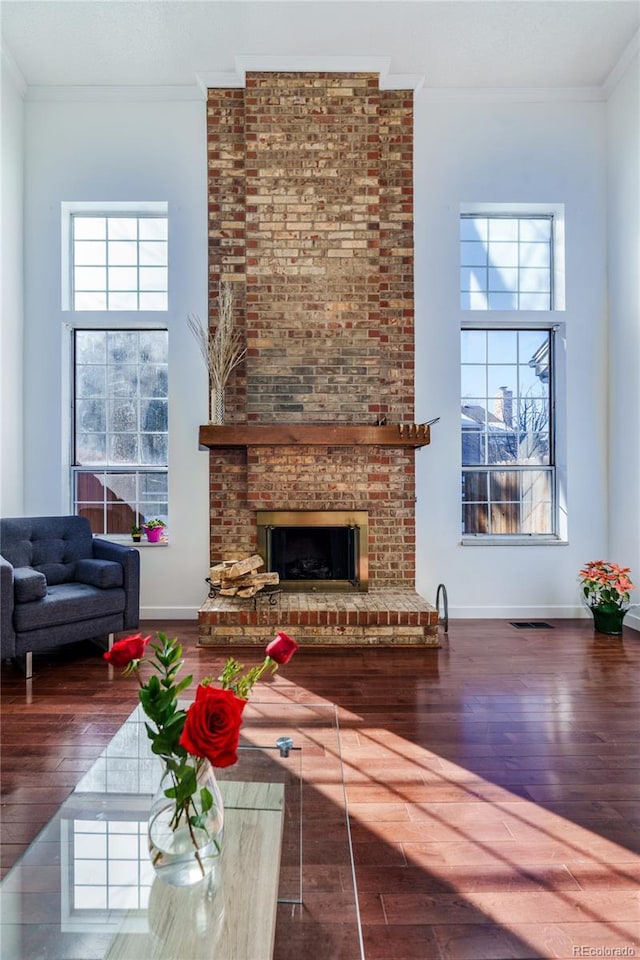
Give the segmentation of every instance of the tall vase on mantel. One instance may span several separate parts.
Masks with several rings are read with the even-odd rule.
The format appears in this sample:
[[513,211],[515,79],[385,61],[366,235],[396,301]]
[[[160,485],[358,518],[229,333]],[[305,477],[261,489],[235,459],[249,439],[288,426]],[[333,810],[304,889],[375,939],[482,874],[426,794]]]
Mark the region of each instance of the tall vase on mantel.
[[224,388],[212,386],[210,392],[210,416],[209,423],[219,425],[224,424],[225,406]]

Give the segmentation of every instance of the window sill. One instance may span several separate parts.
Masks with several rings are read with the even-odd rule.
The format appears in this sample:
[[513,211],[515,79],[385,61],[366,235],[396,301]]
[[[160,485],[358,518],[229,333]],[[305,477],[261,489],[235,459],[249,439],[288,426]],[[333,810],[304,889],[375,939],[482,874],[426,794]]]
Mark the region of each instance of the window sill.
[[568,540],[557,537],[511,536],[506,535],[502,537],[479,535],[475,536],[463,537],[459,544],[463,546],[528,546],[532,547],[549,546],[568,546]]
[[166,547],[170,544],[167,537],[160,541],[151,543],[145,539],[143,539],[139,542],[134,542],[129,536],[123,537],[119,537],[115,535],[99,534],[95,534],[94,537],[111,542],[119,544],[123,546],[128,546],[133,548],[162,547]]

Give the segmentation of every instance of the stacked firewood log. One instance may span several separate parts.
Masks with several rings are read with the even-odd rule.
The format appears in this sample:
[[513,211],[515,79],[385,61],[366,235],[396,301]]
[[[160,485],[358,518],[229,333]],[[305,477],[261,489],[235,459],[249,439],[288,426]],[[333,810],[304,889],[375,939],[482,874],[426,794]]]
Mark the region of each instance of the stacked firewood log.
[[210,568],[210,576],[209,581],[212,587],[219,588],[218,592],[221,596],[236,597],[243,599],[251,598],[266,587],[279,584],[279,576],[277,572],[263,573],[257,572],[264,562],[258,554],[238,560],[224,560]]

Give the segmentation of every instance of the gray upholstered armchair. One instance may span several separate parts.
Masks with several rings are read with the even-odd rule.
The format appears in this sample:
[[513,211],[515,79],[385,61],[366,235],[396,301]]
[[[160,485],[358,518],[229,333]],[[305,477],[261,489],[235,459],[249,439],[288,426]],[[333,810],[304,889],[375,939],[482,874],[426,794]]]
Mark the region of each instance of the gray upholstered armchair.
[[110,644],[114,632],[137,628],[139,621],[139,555],[137,550],[106,540],[93,537],[88,519],[80,516],[0,518],[0,658],[24,658],[26,677],[32,674],[32,652],[86,639]]

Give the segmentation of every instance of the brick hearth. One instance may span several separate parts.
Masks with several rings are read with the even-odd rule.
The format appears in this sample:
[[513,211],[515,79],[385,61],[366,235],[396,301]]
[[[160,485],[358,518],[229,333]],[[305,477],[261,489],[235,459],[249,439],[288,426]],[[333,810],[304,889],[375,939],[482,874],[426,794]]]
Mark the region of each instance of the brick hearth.
[[199,619],[200,645],[266,644],[272,638],[276,629],[290,630],[298,641],[305,644],[369,646],[381,644],[399,646],[419,645],[438,646],[438,615],[436,610],[416,593],[408,590],[397,590],[372,593],[279,593],[273,606],[265,596],[254,605],[253,601],[239,602],[231,598],[219,597],[207,600],[201,609]]

